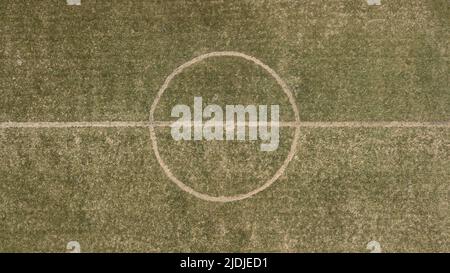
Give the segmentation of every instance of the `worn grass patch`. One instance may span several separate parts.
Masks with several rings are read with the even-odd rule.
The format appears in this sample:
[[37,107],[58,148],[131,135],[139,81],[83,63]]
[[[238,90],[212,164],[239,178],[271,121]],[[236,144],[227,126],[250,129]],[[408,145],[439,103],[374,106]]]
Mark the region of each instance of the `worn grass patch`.
[[[119,252],[129,251],[144,252],[210,251],[253,252],[365,252],[368,241],[377,240],[385,252],[450,252],[449,231],[450,128],[302,128],[295,157],[281,177],[268,189],[242,201],[225,203],[203,201],[183,191],[168,178],[159,166],[152,149],[148,127],[129,128],[16,128],[0,129],[0,252],[65,252],[68,241],[79,241],[82,251]],[[64,0],[23,1],[2,0],[0,11],[0,122],[59,121],[148,121],[151,104],[167,76],[180,65],[199,55],[215,51],[237,51],[256,57],[274,69],[293,91],[302,121],[449,121],[450,115],[450,26],[450,8],[447,0],[383,0],[380,7],[369,7],[365,0],[275,1],[246,0],[218,1],[82,1],[82,6],[67,6]],[[257,142],[173,142],[167,128],[156,128],[161,155],[175,174],[196,190],[213,195],[226,195],[246,192],[256,187],[279,167],[286,156],[292,139],[292,128],[281,129],[279,149],[273,153],[261,153]],[[162,98],[156,113],[158,119],[170,121],[170,109],[176,104],[192,104],[194,94],[203,96],[206,103],[229,104],[280,104],[282,121],[293,121],[291,108],[279,87],[264,71],[242,59],[224,58],[207,60],[186,70],[175,79]]]

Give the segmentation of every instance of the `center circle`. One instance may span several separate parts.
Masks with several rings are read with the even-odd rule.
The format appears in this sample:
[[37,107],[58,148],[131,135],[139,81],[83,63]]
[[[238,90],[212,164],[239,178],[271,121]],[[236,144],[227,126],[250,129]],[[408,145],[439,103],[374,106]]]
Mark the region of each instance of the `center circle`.
[[[174,70],[166,79],[164,83],[159,90],[154,101],[150,109],[150,125],[149,127],[153,151],[154,151],[157,160],[167,177],[179,187],[183,190],[203,200],[215,202],[229,202],[241,200],[248,198],[264,190],[274,183],[285,171],[289,163],[295,155],[300,134],[300,127],[297,125],[300,123],[299,112],[292,92],[284,81],[274,70],[256,58],[239,52],[227,51],[223,51],[221,52],[213,52],[201,55],[183,64]],[[199,192],[190,187],[175,176],[161,157],[159,152],[155,128],[156,121],[154,119],[154,113],[163,94],[170,84],[173,79],[187,68],[206,59],[215,57],[235,57],[242,58],[253,63],[267,71],[276,81],[287,97],[294,113],[295,121],[296,123],[294,135],[289,152],[283,163],[273,176],[267,180],[259,187],[247,193],[228,196],[213,196]]]

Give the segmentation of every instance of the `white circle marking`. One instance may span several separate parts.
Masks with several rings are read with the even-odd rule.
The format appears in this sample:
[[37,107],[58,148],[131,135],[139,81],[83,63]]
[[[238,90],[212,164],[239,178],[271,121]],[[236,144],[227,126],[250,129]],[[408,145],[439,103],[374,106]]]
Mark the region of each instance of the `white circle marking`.
[[280,86],[285,94],[288,98],[294,113],[296,124],[300,124],[299,112],[292,92],[287,85],[275,71],[265,64],[256,58],[239,52],[227,51],[220,52],[213,52],[201,55],[183,64],[174,70],[166,79],[163,85],[159,90],[155,99],[150,109],[150,122],[151,126],[149,126],[153,150],[158,162],[169,179],[175,183],[179,187],[183,190],[203,200],[215,202],[229,202],[241,200],[248,198],[264,190],[274,183],[284,172],[288,165],[295,155],[300,134],[300,127],[296,126],[294,135],[288,155],[281,166],[271,178],[266,181],[263,185],[247,193],[229,196],[213,196],[198,192],[181,181],[173,174],[161,157],[158,149],[157,138],[153,125],[155,122],[154,117],[154,113],[161,97],[173,79],[185,69],[208,58],[217,57],[239,57],[254,63],[269,73],[276,81]]

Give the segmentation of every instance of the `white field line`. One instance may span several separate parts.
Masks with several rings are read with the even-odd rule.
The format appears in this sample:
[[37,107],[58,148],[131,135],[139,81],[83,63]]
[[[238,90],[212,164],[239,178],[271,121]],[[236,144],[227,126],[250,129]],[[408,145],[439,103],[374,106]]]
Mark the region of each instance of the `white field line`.
[[[324,128],[450,128],[450,121],[442,122],[404,122],[400,121],[384,122],[381,121],[365,122],[352,121],[354,122],[284,122],[272,123],[268,122],[268,126],[291,127]],[[109,128],[132,127],[169,127],[174,123],[170,121],[159,121],[155,122],[143,121],[138,122],[120,121],[105,121],[101,122],[0,122],[0,129],[17,128]],[[260,124],[256,122],[235,123],[235,126],[243,126],[255,127]],[[227,126],[220,123],[214,124],[208,123],[210,124],[202,124],[205,126]],[[181,123],[181,125],[192,126],[190,123]]]
[[354,122],[300,122],[300,127],[323,128],[450,128],[450,121],[438,122],[409,122],[397,121],[385,122],[381,121],[365,122],[360,122],[356,121]]
[[100,127],[110,128],[121,127],[146,127],[150,124],[147,122],[110,122],[107,121],[103,122],[4,122],[0,123],[0,129],[15,128],[79,128]]

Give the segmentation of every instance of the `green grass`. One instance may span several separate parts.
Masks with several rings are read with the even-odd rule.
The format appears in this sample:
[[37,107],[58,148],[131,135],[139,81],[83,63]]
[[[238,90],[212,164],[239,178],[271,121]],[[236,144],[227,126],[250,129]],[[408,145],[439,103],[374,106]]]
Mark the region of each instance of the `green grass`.
[[[385,251],[448,251],[448,195],[450,130],[356,129],[310,129],[303,131],[299,144],[300,149],[285,175],[267,190],[245,201],[224,204],[202,201],[182,191],[166,177],[153,157],[146,129],[124,129],[84,130],[41,130],[11,131],[2,134],[1,199],[2,251],[63,251],[68,240],[79,240],[83,251],[364,251],[368,240],[379,240]],[[197,162],[184,162],[186,168],[196,169]]]
[[[379,241],[384,252],[449,252],[449,233],[450,129],[374,128],[370,129],[302,128],[298,150],[287,170],[270,188],[248,199],[225,204],[202,201],[184,192],[165,176],[152,152],[149,129],[141,128],[67,129],[0,129],[0,252],[46,251],[64,253],[67,241],[80,241],[82,251],[264,251],[324,251],[365,252],[368,241]],[[450,4],[444,0],[382,1],[382,7],[369,7],[364,0],[300,1],[183,1],[83,1],[80,7],[68,7],[63,0],[29,1],[2,0],[0,6],[0,121],[148,121],[150,106],[164,80],[176,67],[203,53],[226,50],[242,52],[260,59],[276,71],[294,92],[303,121],[448,121],[450,117],[449,58],[450,24]],[[157,129],[161,155],[177,176],[199,191],[213,195],[229,195],[252,190],[277,169],[286,156],[292,136],[292,129],[283,128],[279,149],[273,153],[260,153],[258,143],[187,142],[173,143],[167,129]],[[264,71],[248,62],[233,58],[207,60],[188,69],[173,81],[162,98],[156,113],[158,119],[168,120],[170,107],[179,103],[192,104],[193,95],[201,95],[209,102],[220,104],[281,104],[282,120],[292,120],[292,112],[279,87]]]
[[[3,65],[0,73],[3,98],[0,102],[0,119],[5,120],[147,120],[149,106],[165,77],[179,65],[203,53],[224,50],[240,51],[259,58],[278,72],[296,93],[303,120],[447,120],[450,115],[449,72],[449,10],[447,1],[389,1],[381,7],[370,8],[363,0],[298,2],[294,1],[176,1],[137,1],[133,4],[117,1],[88,1],[79,7],[66,6],[63,0],[32,2],[3,0],[0,23]],[[24,62],[21,66],[16,65],[19,58]]]

